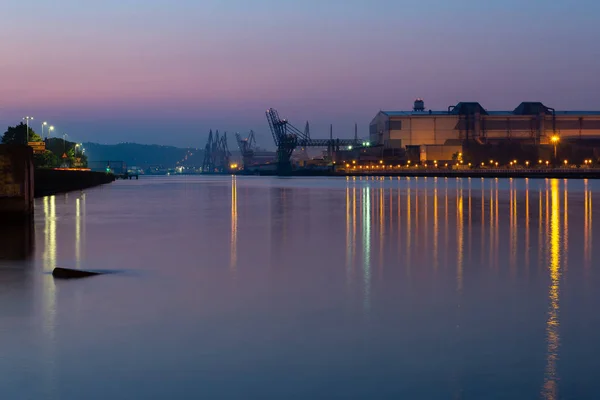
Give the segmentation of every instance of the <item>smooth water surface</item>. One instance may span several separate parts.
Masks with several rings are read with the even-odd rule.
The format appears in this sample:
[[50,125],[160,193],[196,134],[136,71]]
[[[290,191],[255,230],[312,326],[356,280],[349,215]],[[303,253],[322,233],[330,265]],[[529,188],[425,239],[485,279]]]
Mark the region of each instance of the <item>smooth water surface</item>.
[[[478,399],[593,399],[599,397],[600,311],[599,233],[594,224],[595,198],[600,185],[594,181],[568,180],[437,179],[201,177],[145,177],[137,181],[122,181],[83,192],[37,199],[34,226],[0,229],[0,374],[0,394],[7,399]],[[50,273],[55,266],[107,271],[117,273],[71,281],[54,280]]]

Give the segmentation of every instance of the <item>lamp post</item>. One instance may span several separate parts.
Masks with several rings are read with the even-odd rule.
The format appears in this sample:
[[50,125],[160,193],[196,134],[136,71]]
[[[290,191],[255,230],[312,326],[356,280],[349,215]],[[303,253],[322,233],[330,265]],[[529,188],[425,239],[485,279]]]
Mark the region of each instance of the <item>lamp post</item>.
[[54,126],[50,126],[48,129],[48,136],[50,136],[51,132],[55,129]]
[[556,160],[557,156],[557,145],[560,140],[560,137],[556,134],[552,136],[551,139],[550,139],[554,146],[554,157]]
[[26,145],[29,141],[29,121],[34,119],[33,117],[27,116],[22,119],[26,120],[26,133],[25,137]]
[[45,139],[44,132],[44,128],[47,124],[48,123],[44,121],[41,125],[42,127],[42,139]]

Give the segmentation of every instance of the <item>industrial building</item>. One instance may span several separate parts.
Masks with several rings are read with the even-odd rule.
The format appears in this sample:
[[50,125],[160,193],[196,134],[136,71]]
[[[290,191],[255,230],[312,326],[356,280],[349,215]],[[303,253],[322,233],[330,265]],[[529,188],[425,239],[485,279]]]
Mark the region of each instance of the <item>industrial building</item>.
[[388,149],[405,149],[411,146],[459,146],[466,140],[471,140],[482,144],[510,140],[531,144],[550,144],[552,136],[558,135],[562,143],[584,139],[600,139],[600,111],[557,111],[539,102],[524,102],[511,111],[489,111],[476,102],[461,102],[442,111],[426,110],[423,99],[416,99],[412,111],[380,111],[370,123],[370,142]]

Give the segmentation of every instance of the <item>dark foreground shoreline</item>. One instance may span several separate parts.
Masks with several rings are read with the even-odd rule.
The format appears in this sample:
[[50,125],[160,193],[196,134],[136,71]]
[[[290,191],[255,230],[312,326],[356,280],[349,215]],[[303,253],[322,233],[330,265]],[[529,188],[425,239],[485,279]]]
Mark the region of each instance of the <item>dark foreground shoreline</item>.
[[46,196],[89,188],[113,182],[115,179],[115,175],[102,172],[71,170],[36,169],[34,175],[34,195],[36,198]]

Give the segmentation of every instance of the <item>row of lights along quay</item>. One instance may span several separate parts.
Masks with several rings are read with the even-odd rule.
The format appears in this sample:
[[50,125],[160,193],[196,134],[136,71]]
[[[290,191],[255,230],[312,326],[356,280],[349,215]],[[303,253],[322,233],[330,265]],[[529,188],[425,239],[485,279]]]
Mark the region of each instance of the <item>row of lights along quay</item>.
[[435,160],[431,163],[412,163],[408,161],[404,164],[387,164],[382,160],[377,163],[362,163],[356,160],[335,167],[336,174],[351,176],[373,175],[394,176],[433,176],[480,177],[531,177],[600,178],[600,164],[590,159],[584,160],[582,164],[570,164],[568,160],[564,160],[558,165],[552,164],[550,160],[544,160],[540,159],[535,162],[525,161],[521,162],[515,159],[506,164],[501,164],[497,161],[492,160],[476,165],[470,162],[466,163],[462,160],[457,162],[439,162]]

